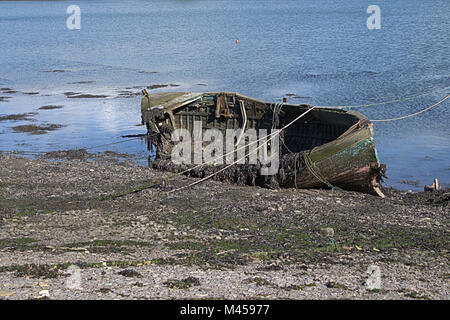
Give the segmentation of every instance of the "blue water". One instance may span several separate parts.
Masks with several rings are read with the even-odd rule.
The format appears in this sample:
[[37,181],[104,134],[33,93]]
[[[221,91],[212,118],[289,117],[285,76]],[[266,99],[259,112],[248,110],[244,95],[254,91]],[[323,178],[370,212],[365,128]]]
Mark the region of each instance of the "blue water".
[[[0,96],[9,96],[9,100],[0,102],[0,115],[36,112],[34,124],[57,123],[66,127],[40,136],[14,132],[11,127],[31,122],[23,121],[0,121],[0,150],[43,151],[94,146],[121,140],[120,135],[145,132],[144,128],[137,126],[140,122],[140,97],[119,97],[120,90],[138,92],[139,88],[154,84],[177,84],[181,86],[159,89],[154,91],[236,91],[268,101],[279,101],[288,93],[310,97],[290,101],[318,105],[356,105],[384,101],[432,90],[429,94],[404,102],[357,109],[371,119],[391,118],[415,112],[440,100],[450,91],[450,3],[446,0],[381,0],[373,1],[355,0],[251,1],[247,0],[159,1],[78,1],[0,1],[0,86],[19,91],[11,94],[0,92]],[[420,190],[437,176],[443,185],[450,185],[450,99],[440,106],[415,117],[400,121],[375,124],[375,140],[381,162],[387,164],[388,185],[404,189]],[[145,142],[138,140],[97,149],[146,155]],[[81,7],[81,30],[70,30],[66,28],[67,7],[73,3]],[[377,4],[381,9],[381,30],[367,30],[367,6]],[[108,95],[106,99],[68,99],[63,93],[70,92]],[[44,105],[63,105],[62,110],[37,110]],[[81,81],[96,81],[88,84],[74,84]],[[23,92],[40,92],[36,95],[27,95]],[[67,72],[46,72],[60,69]]]

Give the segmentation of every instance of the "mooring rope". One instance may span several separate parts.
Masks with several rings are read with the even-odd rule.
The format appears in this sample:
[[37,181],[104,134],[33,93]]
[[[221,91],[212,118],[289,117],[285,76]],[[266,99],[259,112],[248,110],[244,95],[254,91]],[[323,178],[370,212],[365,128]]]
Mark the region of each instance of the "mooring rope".
[[302,153],[305,164],[308,169],[316,179],[328,186],[329,188],[338,190],[342,190],[342,189],[338,187],[331,184],[315,167],[315,165],[309,156],[306,152]]
[[119,144],[131,141],[140,139],[142,137],[133,137],[135,138],[126,139],[128,140],[119,141],[107,144],[99,145],[91,147],[86,148],[82,148],[82,149],[89,150],[100,148],[113,145]]
[[297,182],[297,172],[298,174],[300,168],[299,163],[300,163],[299,158],[300,154],[302,156],[303,160],[303,162],[312,175],[320,182],[324,184],[333,190],[341,190],[342,192],[342,189],[338,187],[331,184],[315,167],[315,165],[309,156],[310,155],[305,152],[300,152],[302,153],[296,153],[294,157],[294,184],[296,189],[298,189]]
[[385,119],[381,119],[371,120],[369,121],[376,122],[385,122],[401,120],[411,117],[415,116],[422,113],[432,109],[433,108],[439,105],[445,101],[450,98],[450,94],[448,94],[448,95],[438,102],[426,108],[414,113],[407,115],[395,118]]
[[294,184],[296,189],[298,189],[297,182],[297,166],[298,158],[299,154],[297,152],[294,157]]
[[272,129],[274,129],[278,120],[278,114],[281,110],[284,104],[284,102],[280,102],[282,103],[276,103],[272,111]]
[[390,104],[399,102],[403,102],[415,99],[419,97],[428,95],[439,90],[443,90],[449,88],[449,86],[445,87],[439,88],[434,88],[428,91],[425,91],[421,93],[409,96],[401,97],[391,100],[373,103],[356,105],[328,105],[318,106],[316,107],[337,108],[346,108],[350,109],[357,108],[362,108],[375,106],[382,105]]

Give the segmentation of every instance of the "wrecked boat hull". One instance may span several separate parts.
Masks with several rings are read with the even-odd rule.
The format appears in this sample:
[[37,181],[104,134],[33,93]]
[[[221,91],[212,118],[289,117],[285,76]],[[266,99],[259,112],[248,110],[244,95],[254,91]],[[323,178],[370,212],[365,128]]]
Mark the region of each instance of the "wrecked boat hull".
[[[380,164],[378,158],[373,138],[373,127],[371,122],[360,113],[329,108],[314,108],[310,105],[276,104],[263,101],[232,92],[185,93],[179,92],[151,95],[145,91],[141,103],[142,121],[147,127],[150,138],[149,147],[157,147],[157,156],[151,163],[153,168],[178,172],[193,168],[188,174],[192,176],[203,178],[216,171],[220,171],[214,178],[241,184],[260,185],[289,188],[340,188],[383,196],[380,190],[380,184],[386,166]],[[200,121],[203,125],[203,130],[215,128],[223,131],[227,129],[264,129],[281,128],[309,109],[313,109],[306,116],[295,123],[280,136],[282,143],[281,148],[279,172],[272,176],[261,176],[259,172],[261,165],[247,164],[237,164],[229,168],[224,165],[205,165],[199,168],[193,165],[174,165],[169,159],[174,144],[171,140],[171,133],[178,128],[186,129],[192,132],[195,121]]]

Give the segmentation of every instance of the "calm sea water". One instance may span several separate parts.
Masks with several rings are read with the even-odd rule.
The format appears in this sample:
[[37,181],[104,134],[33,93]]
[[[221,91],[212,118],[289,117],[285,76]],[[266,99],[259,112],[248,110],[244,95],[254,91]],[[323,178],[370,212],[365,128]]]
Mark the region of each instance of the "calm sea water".
[[[138,87],[169,83],[181,85],[158,90],[208,91],[219,90],[236,91],[269,101],[279,101],[288,93],[309,97],[290,101],[320,105],[356,105],[390,100],[431,90],[429,94],[408,101],[357,109],[372,119],[392,118],[415,112],[440,100],[450,91],[450,3],[446,0],[423,0],[373,1],[356,0],[252,1],[248,0],[158,1],[76,1],[0,2],[0,87],[13,89],[16,93],[0,93],[11,98],[0,103],[0,115],[36,112],[33,123],[37,125],[52,123],[66,125],[60,129],[40,136],[14,132],[12,127],[31,123],[27,121],[0,121],[0,150],[43,151],[94,146],[121,140],[120,135],[144,132],[144,128],[137,126],[140,122],[140,97],[122,98],[119,93],[124,90],[139,91]],[[450,104],[449,100],[438,107],[416,117],[401,121],[375,124],[375,139],[380,159],[388,167],[386,184],[403,189],[419,190],[436,177],[445,185],[450,185]],[[147,155],[146,144],[140,140],[97,149]],[[81,10],[81,30],[70,30],[66,28],[67,6],[77,4]],[[373,3],[381,7],[381,30],[367,30],[367,7]],[[74,92],[108,95],[103,99],[68,99],[63,92]],[[63,109],[37,110],[43,105],[64,105]],[[40,92],[29,96],[24,92]],[[67,72],[48,72],[62,69]]]

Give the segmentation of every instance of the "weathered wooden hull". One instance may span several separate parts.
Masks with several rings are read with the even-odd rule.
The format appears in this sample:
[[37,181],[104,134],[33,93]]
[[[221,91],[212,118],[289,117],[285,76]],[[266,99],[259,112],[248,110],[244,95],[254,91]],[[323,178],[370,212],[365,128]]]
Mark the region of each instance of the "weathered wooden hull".
[[[316,108],[309,113],[308,117],[299,121],[283,133],[279,173],[270,178],[281,187],[316,188],[338,187],[344,189],[382,195],[379,189],[385,166],[380,165],[373,139],[373,127],[369,120],[359,113],[327,108]],[[263,128],[268,129],[274,126],[275,112],[274,103],[269,103],[234,93],[206,93],[202,94],[182,93],[171,93],[167,95],[145,95],[142,101],[142,118],[153,138],[150,142],[158,147],[161,156],[151,163],[153,167],[174,171],[180,171],[193,166],[173,166],[168,159],[173,144],[170,140],[170,132],[178,127],[191,130],[195,121],[202,121],[204,129],[216,128],[221,130],[239,128],[244,124],[245,128]],[[266,184],[268,179],[257,176],[257,166],[240,164],[220,172],[216,177],[217,179],[249,184]],[[311,109],[310,105],[291,105],[287,103],[277,111],[277,125],[281,128],[306,110]],[[209,173],[224,169],[224,165],[205,165],[202,170],[193,170],[188,173],[192,176],[204,177]],[[237,111],[238,102],[245,103],[246,117],[248,121],[242,122],[242,114]]]
[[332,186],[339,187],[346,190],[351,190],[374,194],[379,194],[379,182],[384,169],[379,163],[371,131],[371,124],[366,127],[359,129],[348,135],[326,145],[307,151],[313,167],[310,171],[302,160],[296,174],[282,184],[283,187],[311,188],[326,188]]

